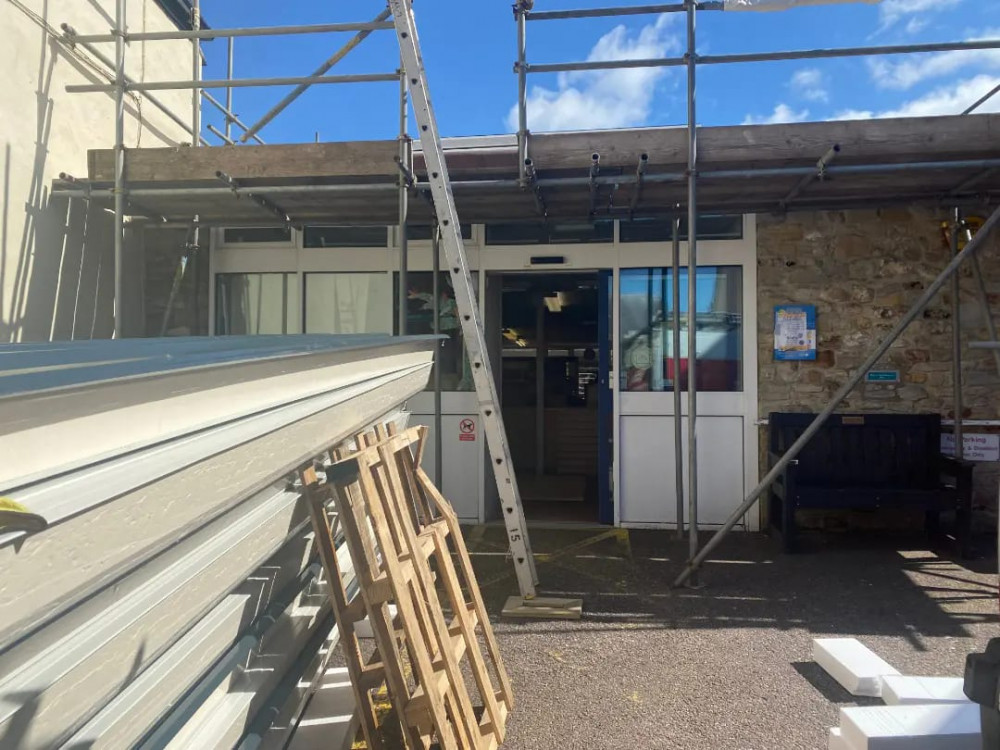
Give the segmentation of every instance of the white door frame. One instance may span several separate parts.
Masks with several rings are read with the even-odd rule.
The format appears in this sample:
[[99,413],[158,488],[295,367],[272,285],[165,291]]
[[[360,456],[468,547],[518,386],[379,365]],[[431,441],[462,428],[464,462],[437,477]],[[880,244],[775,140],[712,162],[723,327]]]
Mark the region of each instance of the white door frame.
[[[474,224],[472,239],[465,242],[470,269],[479,272],[480,312],[485,316],[486,272],[581,271],[612,269],[612,353],[609,383],[612,387],[613,417],[612,487],[615,525],[621,526],[621,442],[622,394],[619,388],[621,347],[620,328],[620,285],[621,269],[671,266],[670,242],[620,243],[617,221],[612,242],[521,246],[497,245],[485,249],[485,227]],[[209,327],[214,334],[215,309],[215,275],[222,273],[251,273],[282,272],[294,274],[304,303],[304,274],[312,272],[384,272],[392,276],[399,267],[398,229],[389,227],[386,248],[304,248],[301,231],[295,230],[288,245],[224,245],[221,230],[213,230],[210,262]],[[743,270],[743,392],[729,395],[733,403],[726,405],[726,414],[740,414],[743,418],[744,474],[744,495],[758,480],[758,402],[756,216],[744,215],[742,240],[699,240],[698,247],[699,265],[741,265]],[[408,244],[408,269],[416,272],[432,270],[431,242],[410,240]],[[452,409],[476,411],[475,393],[452,394],[448,400]],[[481,472],[479,495],[479,522],[485,521],[485,472]],[[530,262],[535,256],[563,256],[565,263],[540,265]],[[746,519],[748,529],[757,529],[759,517],[755,514]],[[680,243],[682,266],[687,264],[687,242]],[[292,330],[302,331],[301,305]],[[654,402],[652,414],[669,413]],[[485,448],[480,440],[480,466],[485,462]],[[665,404],[673,398],[665,393],[646,396],[662,395]],[[733,498],[734,507],[742,498]],[[673,524],[651,524],[659,527]]]
[[[758,482],[758,399],[756,216],[744,215],[742,240],[698,240],[698,266],[741,266],[743,295],[743,388],[741,392],[699,395],[699,415],[709,416],[713,414],[742,417],[743,431],[743,477],[742,496],[733,498],[733,507],[737,507],[748,490]],[[621,333],[620,328],[620,270],[653,267],[665,268],[671,265],[670,243],[632,243],[620,246],[619,263],[614,275],[613,370],[615,417],[614,471],[616,525],[622,525],[621,510],[621,421],[623,416],[670,416],[673,411],[672,392],[632,394],[642,399],[641,405],[620,390]],[[756,531],[759,527],[759,515],[751,513],[744,520],[746,529]],[[674,528],[674,523],[629,523],[629,527]],[[688,242],[680,242],[680,259],[682,270],[686,270],[688,259]],[[687,397],[682,402],[682,414],[687,415]]]

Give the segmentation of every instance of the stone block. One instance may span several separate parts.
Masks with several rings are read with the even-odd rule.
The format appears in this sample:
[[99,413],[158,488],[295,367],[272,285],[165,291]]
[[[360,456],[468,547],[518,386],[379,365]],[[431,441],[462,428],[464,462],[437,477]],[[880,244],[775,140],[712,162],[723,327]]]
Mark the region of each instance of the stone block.
[[851,295],[847,290],[840,286],[832,285],[819,290],[817,298],[826,302],[845,302],[851,299]]
[[869,280],[876,276],[877,264],[875,261],[867,260],[855,260],[846,264],[848,278],[856,280]]
[[874,254],[872,245],[868,238],[863,236],[850,235],[835,238],[833,256],[839,260],[854,260],[868,258],[872,257]]
[[831,368],[835,366],[837,359],[835,351],[832,349],[817,350],[817,357],[815,361],[816,366],[824,368]]
[[918,401],[928,397],[928,393],[925,387],[914,385],[905,385],[898,389],[897,394],[900,400],[907,401]]
[[803,374],[801,382],[811,385],[825,385],[825,378],[823,372],[817,369],[811,369]]
[[878,216],[884,222],[890,224],[904,224],[908,225],[914,221],[914,216],[908,208],[889,207],[891,208],[882,208],[878,209]]
[[882,295],[874,298],[874,301],[877,306],[885,308],[898,309],[904,307],[905,305],[903,294],[899,292]]
[[860,284],[855,283],[851,284],[850,293],[850,297],[853,301],[862,303],[871,302],[874,298],[874,293],[871,288],[865,286]]

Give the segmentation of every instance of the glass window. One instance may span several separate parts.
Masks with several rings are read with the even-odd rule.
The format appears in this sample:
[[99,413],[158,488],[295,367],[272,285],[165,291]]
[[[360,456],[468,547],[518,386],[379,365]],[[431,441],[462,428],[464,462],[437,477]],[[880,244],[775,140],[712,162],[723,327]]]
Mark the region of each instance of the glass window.
[[227,228],[223,230],[223,243],[227,245],[232,244],[288,244],[291,240],[291,229],[287,227],[246,227],[242,228]]
[[304,330],[307,333],[326,333],[345,334],[378,333],[392,334],[392,294],[389,274],[382,272],[370,273],[306,273],[305,280]]
[[[428,224],[407,224],[407,239],[413,241],[430,241],[432,237],[433,226]],[[460,229],[463,240],[472,240],[472,224],[460,223]]]
[[609,243],[613,241],[614,224],[612,220],[569,222],[560,223],[526,222],[486,224],[486,245],[527,245],[589,243]]
[[216,275],[215,330],[217,335],[287,334],[294,331],[298,304],[298,292],[294,274],[276,273],[227,273]]
[[[668,218],[639,218],[628,221],[622,220],[619,227],[619,238],[621,243],[644,242],[664,242],[672,240],[672,220]],[[698,217],[698,238],[706,240],[736,240],[743,238],[743,217],[739,215],[706,215]],[[688,240],[688,226],[687,217],[681,219],[679,231],[680,239],[684,241]]]
[[[671,269],[647,268],[622,270],[620,286],[621,363],[622,381],[619,386],[625,391],[672,391],[674,377],[672,324],[674,309]],[[697,273],[696,347],[697,359],[697,383],[699,391],[722,392],[742,391],[743,322],[742,307],[742,267],[699,267]],[[685,268],[680,274],[680,354],[682,358],[679,377],[682,390],[687,388],[688,327],[689,315],[687,290],[688,274]]]
[[[473,391],[474,387],[470,366],[465,350],[463,337],[450,274],[439,272],[439,301],[438,314],[440,334],[447,337],[438,351],[435,360],[435,366],[441,366],[442,391]],[[433,292],[433,272],[408,272],[407,280],[409,290],[407,298],[407,335],[430,335],[434,333]],[[398,282],[399,276],[397,272],[394,276],[394,306],[393,331],[397,336],[399,332],[398,319],[399,303]],[[478,274],[472,273],[473,289],[478,300]],[[433,388],[433,374],[427,388]]]
[[385,248],[388,244],[388,236],[387,227],[383,226],[306,226],[304,231],[303,239],[305,248],[358,247],[376,247]]

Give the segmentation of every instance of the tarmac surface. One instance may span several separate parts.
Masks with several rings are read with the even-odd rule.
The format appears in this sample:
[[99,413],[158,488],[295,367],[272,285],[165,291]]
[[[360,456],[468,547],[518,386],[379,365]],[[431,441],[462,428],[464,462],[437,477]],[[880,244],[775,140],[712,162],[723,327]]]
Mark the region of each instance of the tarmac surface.
[[[999,636],[995,554],[969,563],[929,549],[927,539],[858,534],[803,539],[811,550],[794,556],[781,554],[768,536],[734,533],[704,567],[697,589],[670,588],[687,555],[687,544],[670,532],[577,527],[531,530],[542,595],[582,597],[584,616],[576,621],[494,619],[502,654],[513,683],[515,705],[503,750],[620,750],[624,749],[733,750],[814,750],[827,747],[829,727],[838,725],[839,707],[880,702],[851,696],[810,659],[813,637],[856,637],[906,675],[962,676],[966,654],[983,649],[990,637]],[[499,613],[507,596],[518,593],[501,526],[468,528],[466,535],[489,612]]]

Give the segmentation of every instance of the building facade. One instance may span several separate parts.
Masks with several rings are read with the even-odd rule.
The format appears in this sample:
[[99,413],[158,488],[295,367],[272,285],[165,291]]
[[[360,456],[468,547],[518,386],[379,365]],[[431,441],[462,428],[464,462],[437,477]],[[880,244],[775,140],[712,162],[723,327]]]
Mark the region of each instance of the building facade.
[[[597,521],[633,527],[671,527],[677,520],[674,449],[671,223],[665,219],[542,224],[533,221],[472,225],[462,228],[502,395],[505,418],[529,518],[558,521]],[[818,411],[854,371],[947,262],[949,252],[941,225],[946,216],[925,209],[705,217],[701,223],[698,260],[699,522],[707,528],[720,525],[762,475],[767,415],[773,411]],[[201,294],[203,314],[190,313],[190,330],[218,334],[399,332],[399,230],[392,226],[216,229]],[[442,487],[466,522],[496,519],[498,507],[449,292],[447,274],[441,274],[438,292],[442,402]],[[895,374],[899,382],[859,386],[842,409],[860,411],[933,412],[952,420],[950,290],[945,290],[901,338],[878,368]],[[433,262],[429,226],[408,227],[407,334],[432,334]],[[1000,415],[994,393],[999,380],[991,353],[966,349],[962,362],[967,433],[992,433]],[[817,313],[817,356],[813,361],[778,361],[774,354],[774,307],[813,304]],[[962,335],[965,343],[987,337],[971,269],[962,274]],[[681,225],[680,353],[687,358],[686,228]],[[977,467],[977,500],[982,506],[994,504],[995,463]],[[992,304],[1000,298],[995,242],[981,257]],[[165,299],[170,277],[168,264],[146,289],[152,306]],[[410,404],[417,422],[433,424],[433,396],[429,391]],[[750,531],[761,527],[760,514],[752,510],[741,525]],[[678,376],[686,390],[686,360]],[[432,448],[425,461],[430,471],[435,463]]]
[[[0,50],[0,64],[3,68],[0,126],[0,163],[3,173],[0,195],[0,340],[10,342],[110,337],[113,330],[114,282],[113,227],[110,216],[102,209],[92,209],[86,201],[49,197],[50,184],[62,173],[86,177],[88,149],[114,145],[115,109],[113,94],[66,92],[66,85],[113,82],[115,72],[93,52],[68,42],[61,25],[67,24],[81,34],[107,33],[114,24],[115,0],[11,0],[0,6],[0,25],[5,31],[5,43]],[[136,42],[126,46],[126,74],[136,81],[191,77],[190,42]],[[134,148],[191,143],[191,135],[149,102],[133,94],[126,95],[125,147]],[[131,31],[169,31],[184,23],[186,4],[181,0],[127,0],[126,23]],[[136,292],[122,301],[130,335],[142,335],[142,255],[132,242],[124,259],[126,288]],[[190,91],[163,92],[157,98],[185,122],[191,121],[192,103]],[[114,61],[114,43],[94,44],[99,55]]]

